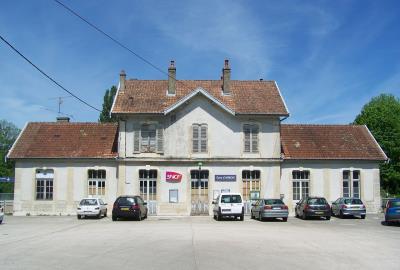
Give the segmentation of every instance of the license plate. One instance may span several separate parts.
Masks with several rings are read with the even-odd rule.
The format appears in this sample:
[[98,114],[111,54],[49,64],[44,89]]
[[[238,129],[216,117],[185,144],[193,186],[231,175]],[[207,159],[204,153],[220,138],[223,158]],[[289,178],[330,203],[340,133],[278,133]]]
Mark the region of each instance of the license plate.
[[222,209],[222,212],[228,212],[232,210],[229,209]]
[[273,207],[273,210],[280,210],[282,208],[278,207]]
[[121,211],[129,211],[129,208],[128,208],[124,207],[126,208],[121,208]]
[[317,214],[323,214],[325,212],[314,212]]

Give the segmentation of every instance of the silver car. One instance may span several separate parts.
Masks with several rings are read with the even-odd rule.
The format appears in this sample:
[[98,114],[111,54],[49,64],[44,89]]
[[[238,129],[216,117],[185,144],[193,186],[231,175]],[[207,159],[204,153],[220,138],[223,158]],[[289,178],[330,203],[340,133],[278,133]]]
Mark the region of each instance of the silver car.
[[257,218],[261,221],[265,218],[282,218],[283,221],[286,222],[288,218],[288,208],[281,199],[259,199],[254,203],[252,204],[251,213],[251,217],[252,219]]
[[361,199],[357,198],[339,198],[334,202],[332,203],[331,208],[331,214],[335,216],[340,216],[338,217],[343,218],[345,216],[359,216],[362,218],[360,219],[365,219],[366,213],[366,208]]

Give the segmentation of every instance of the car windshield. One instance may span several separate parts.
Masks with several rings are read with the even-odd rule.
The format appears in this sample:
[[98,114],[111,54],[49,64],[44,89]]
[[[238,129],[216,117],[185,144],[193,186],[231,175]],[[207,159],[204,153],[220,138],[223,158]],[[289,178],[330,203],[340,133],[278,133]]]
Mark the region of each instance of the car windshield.
[[264,204],[269,205],[284,204],[282,200],[278,199],[268,199],[263,201],[266,203]]
[[119,204],[122,205],[130,205],[135,204],[135,202],[134,198],[130,197],[121,197],[118,201]]
[[221,203],[240,203],[242,202],[241,197],[240,195],[222,195],[221,199]]
[[311,205],[322,205],[327,204],[326,200],[323,198],[312,198],[308,199],[308,204]]
[[344,204],[361,204],[359,205],[363,204],[361,200],[359,199],[344,199]]
[[82,201],[81,199],[80,205],[84,205],[88,206],[93,205],[97,205],[97,200],[95,199],[83,199]]

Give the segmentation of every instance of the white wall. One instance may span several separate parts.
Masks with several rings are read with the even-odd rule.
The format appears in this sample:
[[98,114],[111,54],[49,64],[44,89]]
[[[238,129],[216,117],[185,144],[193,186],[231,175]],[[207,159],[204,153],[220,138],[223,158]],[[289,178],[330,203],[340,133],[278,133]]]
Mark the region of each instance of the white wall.
[[[222,157],[227,158],[280,158],[280,148],[279,121],[278,117],[253,116],[249,117],[243,116],[234,116],[223,110],[203,96],[196,96],[190,100],[189,104],[183,106],[166,116],[142,116],[138,115],[129,117],[126,122],[126,132],[122,129],[120,135],[120,153],[126,153],[126,157],[160,157],[160,154],[133,154],[133,127],[134,123],[142,123],[146,121],[155,121],[164,125],[164,153],[161,157],[188,158],[218,158]],[[204,154],[195,154],[191,153],[191,126],[196,123],[204,123],[208,125],[208,153]],[[253,154],[243,154],[243,123],[254,123],[259,124],[260,128],[259,139],[259,153]],[[176,115],[176,121],[172,123],[171,118],[172,113]]]
[[[24,215],[28,214],[35,215],[45,214],[48,215],[71,214],[76,214],[76,207],[80,200],[88,195],[88,169],[106,169],[106,194],[104,198],[110,210],[117,194],[117,168],[115,160],[48,160],[19,160],[16,162],[15,177],[14,215]],[[53,200],[49,201],[39,200],[35,200],[36,190],[36,184],[35,177],[36,169],[44,169],[42,168],[54,169],[53,196]]]
[[296,201],[292,201],[292,170],[306,170],[310,171],[310,196],[324,196],[330,203],[343,196],[342,185],[342,174],[343,170],[359,170],[361,173],[361,198],[366,205],[368,212],[375,212],[379,211],[380,205],[380,188],[379,163],[375,162],[351,161],[304,161],[285,161],[282,165],[281,188],[281,193],[285,194],[285,201],[289,206],[293,213]]

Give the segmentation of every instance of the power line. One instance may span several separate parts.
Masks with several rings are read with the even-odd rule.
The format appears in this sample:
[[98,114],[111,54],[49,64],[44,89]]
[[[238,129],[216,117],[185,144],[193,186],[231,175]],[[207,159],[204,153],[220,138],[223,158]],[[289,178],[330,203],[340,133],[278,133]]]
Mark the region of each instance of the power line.
[[4,38],[4,37],[0,35],[0,39],[5,43],[15,52],[31,65],[43,75],[50,80],[59,87],[63,90],[65,91],[73,97],[77,99],[79,101],[91,108],[97,111],[101,112],[102,111],[93,106],[88,103],[74,94],[74,93],[67,89],[54,79],[48,75],[41,69],[31,61],[25,56],[17,49]]
[[60,1],[58,0],[52,0],[68,11],[72,14],[80,19],[98,32],[105,36],[121,47],[129,52],[142,61],[165,75],[178,82],[175,78],[171,77],[168,73],[164,71],[151,62],[129,48],[112,36],[104,31],[94,24],[89,21],[72,9]]

